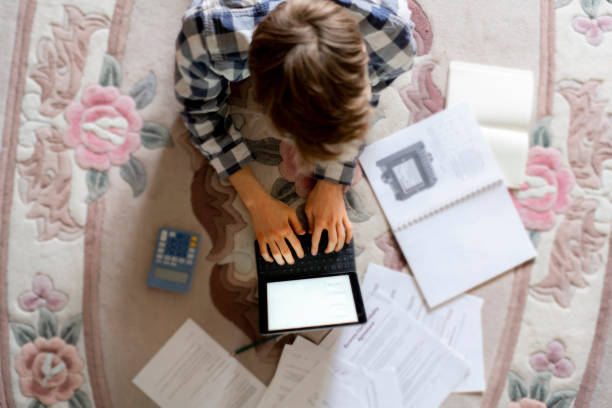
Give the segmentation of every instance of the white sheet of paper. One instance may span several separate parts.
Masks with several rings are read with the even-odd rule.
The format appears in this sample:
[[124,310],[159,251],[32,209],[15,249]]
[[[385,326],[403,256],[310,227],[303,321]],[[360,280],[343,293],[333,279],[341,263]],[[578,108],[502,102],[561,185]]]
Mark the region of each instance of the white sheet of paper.
[[485,65],[455,61],[451,61],[449,65],[449,77],[447,95],[447,106],[451,107],[458,103],[467,102],[472,109],[480,126],[526,130],[529,126],[533,114],[534,88],[534,77],[531,71],[519,69]]
[[325,337],[321,345],[329,350],[335,358],[344,359],[368,369],[380,369],[391,367],[396,369],[402,393],[402,406],[406,408],[410,407],[429,408],[438,407],[442,402],[469,374],[469,363],[461,356],[438,339],[407,312],[399,307],[390,299],[377,292],[364,301],[369,320],[365,325],[334,330],[338,335]]
[[133,382],[162,408],[241,407],[247,408],[256,406],[266,387],[193,321],[189,318],[134,378]]
[[320,362],[313,370],[282,402],[278,407],[289,408],[301,408],[305,407],[320,408],[368,408],[367,401],[354,394],[350,388],[338,379],[332,368],[324,362]]
[[433,308],[535,257],[536,252],[505,186],[499,185],[472,198],[468,201],[451,207],[429,218],[395,234],[398,243],[409,264],[421,291],[428,305]]
[[[396,371],[393,367],[377,370],[369,370],[337,358],[331,358],[330,353],[319,346],[315,354],[324,358],[278,406],[291,408],[312,406],[316,407],[357,406],[366,408],[397,407],[402,406],[402,396]],[[340,400],[340,405],[333,401]],[[341,397],[348,394],[346,398]]]
[[[303,338],[299,335],[292,345],[285,346],[274,377],[257,408],[271,408],[287,406],[295,407],[304,404],[303,398],[309,398],[314,401],[311,395],[318,394],[321,404],[328,399],[317,389],[311,389],[307,387],[320,385],[318,380],[307,380],[308,376],[312,375],[316,377],[328,372],[320,368],[316,369],[320,363],[325,366],[335,375],[328,381],[336,381],[340,386],[327,385],[328,392],[334,394],[338,389],[343,392],[347,390],[361,401],[366,403],[365,408],[392,407],[401,406],[401,394],[395,370],[391,368],[383,370],[365,370],[345,361],[337,359],[332,360],[328,351]],[[292,396],[295,391],[298,396]],[[291,399],[285,400],[289,395]]]
[[502,171],[506,184],[512,188],[519,188],[524,183],[529,144],[528,132],[533,110],[533,100],[534,80],[532,71],[452,61],[449,68],[449,77],[447,95],[447,108],[463,102],[467,102],[475,115],[485,139],[488,143]]
[[[285,399],[320,362],[321,358],[320,354],[306,353],[295,346],[285,345],[274,376],[266,391],[256,408],[273,408],[281,406],[281,402]],[[302,337],[298,336],[298,339]]]
[[470,295],[464,295],[433,310],[429,310],[422,299],[414,280],[410,275],[392,270],[376,264],[369,264],[361,288],[363,296],[367,298],[377,291],[381,291],[388,296],[397,304],[434,333],[446,344],[463,356],[471,365],[470,375],[454,389],[454,392],[483,392],[486,388],[484,369],[481,309],[484,301],[478,297]]
[[488,143],[501,169],[506,185],[511,188],[518,188],[524,183],[526,176],[526,167],[527,163],[529,146],[528,133],[525,131],[520,131],[496,128],[485,127],[481,126],[480,128],[485,139]]

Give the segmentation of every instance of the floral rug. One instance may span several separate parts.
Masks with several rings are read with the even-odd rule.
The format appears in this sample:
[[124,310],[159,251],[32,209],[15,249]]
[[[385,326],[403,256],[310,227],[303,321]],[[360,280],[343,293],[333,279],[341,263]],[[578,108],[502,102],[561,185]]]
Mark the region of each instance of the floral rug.
[[[190,316],[229,351],[258,339],[253,236],[247,212],[231,186],[220,181],[212,169],[189,145],[173,94],[174,42],[187,1],[135,0],[25,0],[0,4],[5,21],[0,42],[5,70],[0,71],[0,118],[2,125],[0,171],[0,407],[151,407],[155,406],[130,380],[182,323]],[[538,250],[537,259],[471,291],[485,300],[483,315],[486,391],[482,394],[452,394],[443,407],[606,407],[612,404],[612,269],[609,258],[612,217],[612,0],[422,2],[410,1],[419,51],[415,66],[382,93],[377,118],[367,139],[376,140],[444,108],[447,67],[450,59],[532,69],[538,82],[526,184],[511,194]],[[297,170],[293,145],[276,138],[254,104],[248,80],[232,88],[233,123],[247,136],[257,159],[251,168],[273,195],[303,213],[304,198],[313,185],[312,177]],[[354,225],[359,275],[370,261],[410,273],[367,182],[359,171],[345,196],[349,215]],[[203,236],[196,273],[189,294],[176,294],[150,288],[145,284],[159,227],[166,226],[198,232]],[[264,382],[271,380],[284,340],[267,343],[239,356],[240,361]],[[326,333],[313,333],[311,339],[318,342]]]

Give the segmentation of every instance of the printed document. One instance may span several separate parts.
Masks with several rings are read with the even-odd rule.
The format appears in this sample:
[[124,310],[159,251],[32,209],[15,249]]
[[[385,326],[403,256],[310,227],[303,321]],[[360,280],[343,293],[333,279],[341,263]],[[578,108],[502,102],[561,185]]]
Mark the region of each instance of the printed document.
[[486,386],[485,381],[484,367],[481,310],[484,301],[480,298],[470,295],[464,295],[433,310],[429,310],[423,301],[412,277],[405,273],[396,271],[374,264],[369,264],[363,281],[361,285],[362,295],[366,299],[376,291],[380,291],[389,297],[399,306],[408,312],[451,348],[455,350],[471,363],[471,375],[455,388],[453,392],[483,392]]
[[[370,408],[401,406],[401,393],[395,370],[391,368],[379,370],[368,370],[340,359],[332,359],[328,351],[298,336],[292,345],[285,345],[274,377],[257,408],[294,407],[321,407],[330,406],[334,407],[347,406]],[[344,400],[337,397],[346,396]]]
[[376,292],[366,299],[366,308],[368,315],[368,322],[361,326],[333,330],[339,335],[325,337],[321,345],[330,351],[333,358],[342,359],[368,369],[383,369],[391,366],[396,370],[402,394],[402,407],[434,408],[439,406],[448,395],[469,375],[470,369],[469,363],[456,352],[443,343],[405,311],[379,292]]
[[205,407],[216,408],[247,408],[256,406],[266,387],[193,321],[189,318],[181,327],[136,376],[132,381],[162,408],[201,408]]

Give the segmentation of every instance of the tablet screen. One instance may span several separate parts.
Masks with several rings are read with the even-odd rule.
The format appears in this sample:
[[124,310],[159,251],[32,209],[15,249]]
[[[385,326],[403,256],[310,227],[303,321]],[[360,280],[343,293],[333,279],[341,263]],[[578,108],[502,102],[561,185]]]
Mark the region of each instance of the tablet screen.
[[279,330],[304,328],[328,325],[351,323],[358,323],[358,318],[350,280],[348,275],[338,275],[316,278],[311,278],[267,283],[268,328],[270,331]]

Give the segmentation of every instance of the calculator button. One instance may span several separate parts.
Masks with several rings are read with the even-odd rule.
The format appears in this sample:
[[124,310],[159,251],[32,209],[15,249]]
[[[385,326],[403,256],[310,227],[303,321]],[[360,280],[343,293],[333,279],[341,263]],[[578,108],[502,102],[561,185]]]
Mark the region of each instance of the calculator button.
[[161,261],[162,260],[162,256],[161,255],[157,255],[156,259],[157,261]]
[[190,247],[196,247],[197,243],[195,242],[191,242],[190,245]]
[[160,239],[165,240],[167,236],[167,232],[166,230],[162,230],[160,237]]
[[177,263],[173,262],[169,264],[172,266],[177,266]]
[[195,248],[191,247],[192,248],[189,248],[188,252],[190,253],[194,253],[195,252]]
[[185,262],[185,260],[186,259],[182,258],[178,260],[179,264],[184,264]]
[[174,237],[176,236],[176,232],[172,231],[170,231],[169,235],[170,237]]
[[193,263],[191,259],[189,259],[189,261],[188,259],[186,263],[189,265],[192,265]]
[[197,236],[194,235],[193,237],[192,235],[191,239],[192,241],[197,242],[197,238],[198,240]]
[[188,259],[190,259],[194,258],[194,254],[193,253],[189,253],[187,256]]

